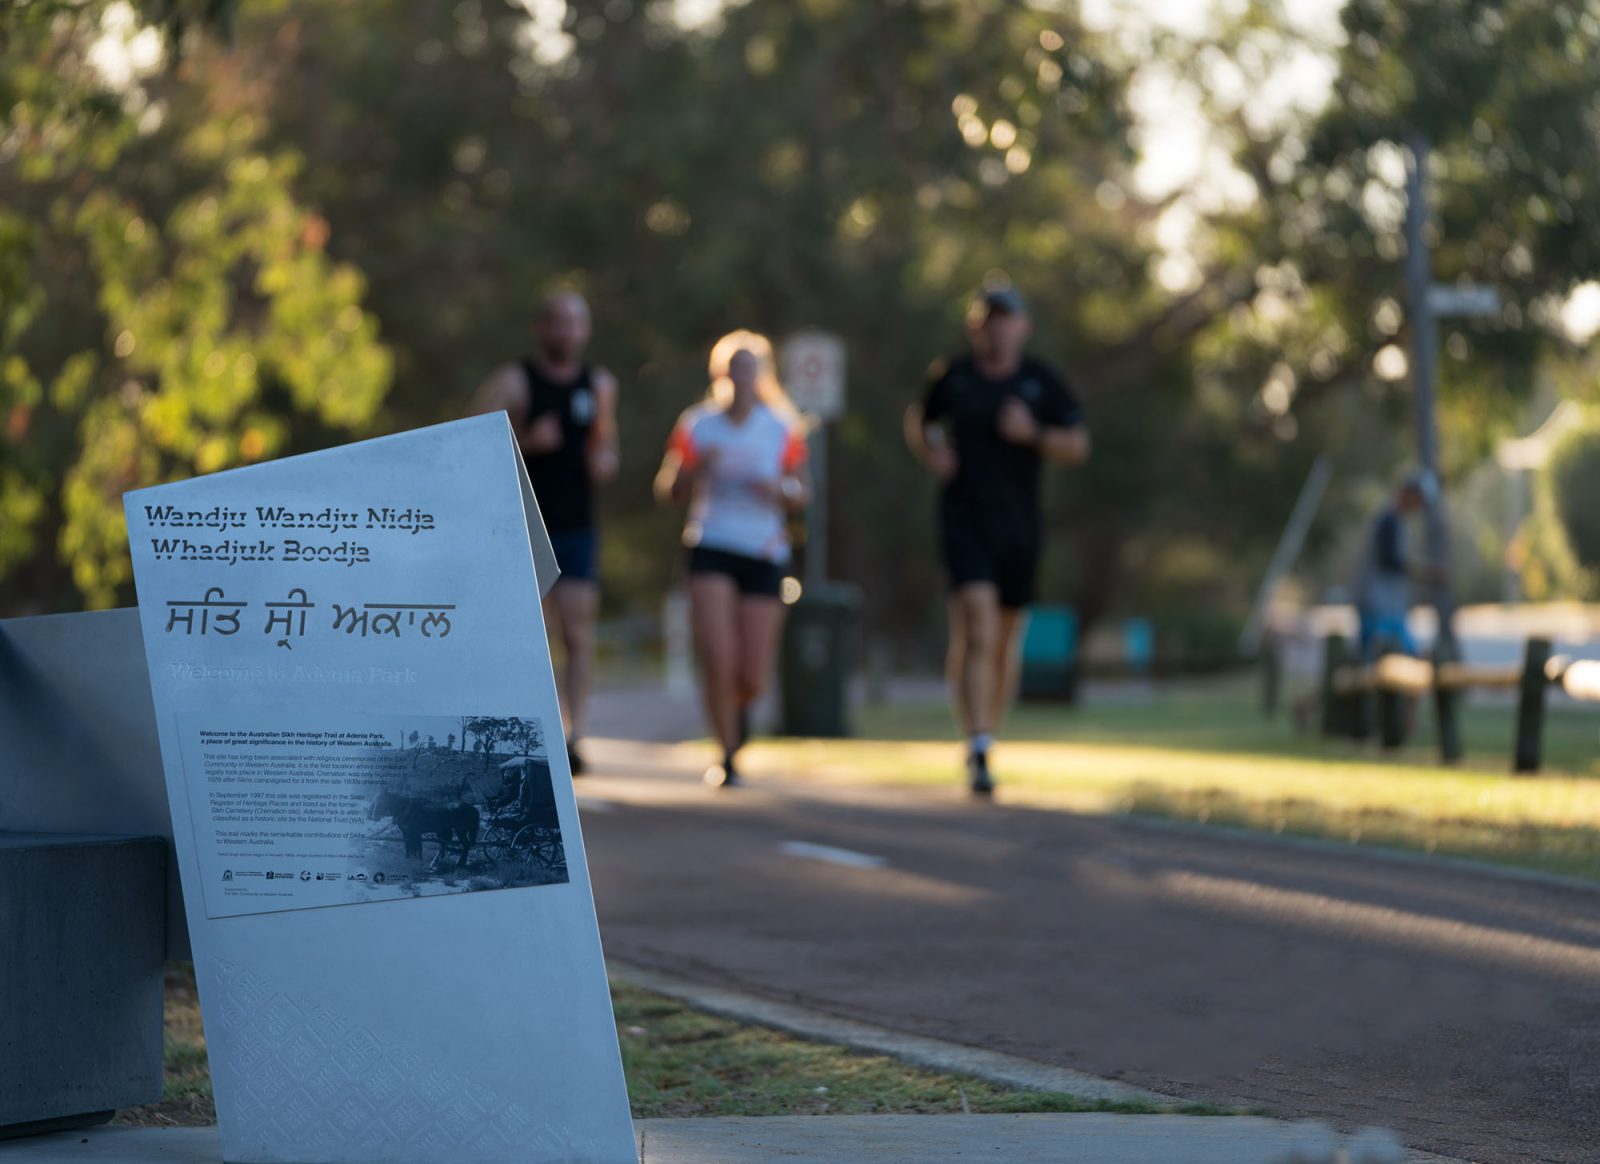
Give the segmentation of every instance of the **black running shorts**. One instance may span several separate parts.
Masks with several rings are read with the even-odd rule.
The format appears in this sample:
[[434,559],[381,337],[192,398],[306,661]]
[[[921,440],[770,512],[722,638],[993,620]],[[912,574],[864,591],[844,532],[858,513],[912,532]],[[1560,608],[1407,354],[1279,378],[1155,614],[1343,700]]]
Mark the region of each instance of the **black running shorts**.
[[695,547],[690,550],[688,564],[690,575],[721,574],[732,579],[739,593],[746,597],[780,597],[784,571],[778,564],[767,560],[705,547]]
[[946,513],[940,520],[941,543],[945,567],[952,591],[976,583],[991,583],[997,587],[1001,606],[1011,609],[1021,609],[1033,603],[1041,547],[1039,533],[1028,523],[985,522]]

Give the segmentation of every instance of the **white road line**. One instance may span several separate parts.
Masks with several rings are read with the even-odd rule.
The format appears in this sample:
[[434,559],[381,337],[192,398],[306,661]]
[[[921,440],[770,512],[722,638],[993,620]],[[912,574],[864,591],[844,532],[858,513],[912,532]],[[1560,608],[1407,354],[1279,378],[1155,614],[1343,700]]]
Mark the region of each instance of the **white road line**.
[[610,801],[589,796],[577,796],[576,801],[581,813],[602,813],[612,811],[613,807]]
[[801,841],[784,841],[779,846],[780,851],[791,856],[817,860],[855,868],[883,868],[889,864],[886,858],[831,846]]

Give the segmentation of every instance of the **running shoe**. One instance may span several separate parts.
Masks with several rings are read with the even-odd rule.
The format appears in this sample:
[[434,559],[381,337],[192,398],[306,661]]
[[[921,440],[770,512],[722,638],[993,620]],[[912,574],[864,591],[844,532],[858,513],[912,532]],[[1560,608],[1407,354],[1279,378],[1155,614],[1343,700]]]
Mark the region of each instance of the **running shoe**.
[[712,766],[705,771],[703,779],[708,786],[715,788],[730,788],[738,785],[742,782],[730,759]]
[[989,769],[987,753],[975,751],[969,754],[968,763],[969,786],[973,796],[988,797],[993,796],[995,784]]

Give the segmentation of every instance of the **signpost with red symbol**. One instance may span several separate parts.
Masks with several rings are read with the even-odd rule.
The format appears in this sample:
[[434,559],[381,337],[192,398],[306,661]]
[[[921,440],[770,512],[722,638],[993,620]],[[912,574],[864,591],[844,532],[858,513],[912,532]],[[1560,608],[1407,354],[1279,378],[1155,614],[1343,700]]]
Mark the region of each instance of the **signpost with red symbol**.
[[813,329],[793,334],[782,343],[779,355],[781,380],[797,408],[806,416],[811,427],[810,445],[814,490],[807,521],[806,582],[809,587],[827,580],[827,423],[842,415],[845,407],[846,351],[842,337]]

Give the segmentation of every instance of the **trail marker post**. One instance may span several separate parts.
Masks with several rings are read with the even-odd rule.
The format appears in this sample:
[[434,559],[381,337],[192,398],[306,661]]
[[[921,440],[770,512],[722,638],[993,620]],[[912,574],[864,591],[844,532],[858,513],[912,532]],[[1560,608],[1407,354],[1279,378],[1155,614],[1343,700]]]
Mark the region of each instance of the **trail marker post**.
[[814,484],[812,501],[808,512],[805,581],[809,589],[827,581],[828,501],[827,425],[845,411],[846,349],[841,336],[817,330],[803,330],[792,335],[781,344],[779,361],[782,381],[796,407],[814,421],[809,440]]

